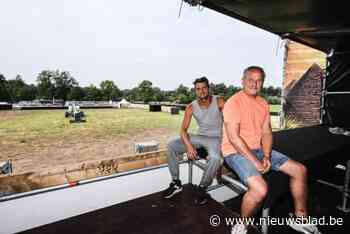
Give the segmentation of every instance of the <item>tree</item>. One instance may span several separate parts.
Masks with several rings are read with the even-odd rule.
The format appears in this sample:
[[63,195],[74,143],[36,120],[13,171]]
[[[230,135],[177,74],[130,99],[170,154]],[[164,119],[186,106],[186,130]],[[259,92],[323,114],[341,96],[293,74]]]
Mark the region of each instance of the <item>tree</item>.
[[7,88],[7,82],[5,77],[1,74],[0,75],[0,101],[3,102],[11,102],[11,98]]
[[77,101],[84,100],[86,95],[85,89],[79,86],[76,86],[71,89],[69,94],[68,97],[69,100],[73,100]]
[[23,88],[21,92],[21,98],[20,100],[30,101],[36,99],[38,94],[38,91],[36,86],[32,84],[31,85],[27,85],[27,83]]
[[37,80],[38,94],[39,98],[44,99],[52,99],[54,96],[54,89],[53,78],[55,75],[55,73],[53,71],[45,70],[38,74]]
[[153,89],[153,95],[152,100],[158,102],[165,101],[164,98],[164,94],[162,90],[159,89],[161,88],[155,87]]
[[191,94],[191,92],[188,87],[184,86],[185,85],[180,84],[178,88],[175,90],[176,98],[177,101],[182,104],[187,104],[193,100]]
[[60,72],[59,70],[53,71],[48,70],[44,70],[39,74],[37,78],[38,88],[39,97],[41,98],[48,99],[54,99],[52,98],[67,100],[68,96],[68,95],[71,91],[72,88],[78,85],[78,84],[74,77],[72,77],[70,73],[67,71]]
[[228,85],[226,96],[225,94],[225,99],[227,99],[236,93],[241,90],[241,88],[233,86],[234,85],[230,85],[229,87]]
[[29,85],[25,83],[20,75],[17,75],[14,79],[6,81],[5,77],[0,74],[0,100],[3,101],[9,101],[16,102],[24,100],[33,100],[36,98],[37,94],[37,90],[36,86],[32,84],[30,85]]
[[189,93],[189,88],[185,86],[182,84],[179,85],[179,86],[175,91],[177,95],[183,94],[187,96]]
[[163,91],[164,101],[173,102],[177,101],[176,100],[176,92],[173,90],[169,90],[171,91]]
[[212,83],[211,82],[210,87],[212,94],[222,96],[224,96],[222,97],[226,96],[228,90],[227,89],[226,85],[223,83],[216,84]]
[[91,84],[89,87],[85,87],[84,90],[85,94],[86,92],[85,100],[94,101],[101,101],[103,97],[102,98],[102,93],[100,89],[99,89],[95,86]]
[[67,100],[68,96],[71,91],[72,88],[78,85],[78,83],[75,79],[75,78],[71,76],[71,74],[67,71],[60,72],[57,70],[54,74],[54,76],[52,77],[54,85],[54,97],[57,99],[61,99],[65,101]]
[[270,87],[264,88],[262,90],[263,95],[267,97],[272,96],[280,97],[281,95],[281,89],[280,87],[276,87],[276,88],[272,86],[268,86]]
[[104,101],[105,100],[115,100],[120,97],[122,96],[122,94],[118,87],[115,85],[113,81],[109,80],[105,80],[100,83],[100,86]]
[[23,100],[24,100],[23,95],[25,91],[24,91],[27,85],[25,83],[20,75],[18,75],[14,78],[16,79],[8,80],[7,83],[7,89],[10,94],[11,98],[12,96],[13,101],[17,102]]
[[132,90],[128,89],[124,89],[126,90],[121,90],[122,96],[124,98],[129,101],[133,101],[135,100],[132,94]]
[[155,101],[153,99],[154,92],[153,94],[152,82],[147,80],[144,80],[139,84],[138,89],[138,95],[137,99],[146,103],[151,101]]

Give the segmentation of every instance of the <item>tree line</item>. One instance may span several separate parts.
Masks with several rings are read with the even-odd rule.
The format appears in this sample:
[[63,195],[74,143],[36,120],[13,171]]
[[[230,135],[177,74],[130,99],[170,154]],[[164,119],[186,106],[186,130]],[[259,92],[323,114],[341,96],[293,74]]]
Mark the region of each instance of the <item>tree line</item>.
[[[147,80],[140,82],[138,86],[131,89],[120,90],[113,80],[105,80],[100,83],[99,87],[92,85],[85,87],[81,87],[73,76],[68,71],[50,70],[44,70],[37,75],[36,84],[27,84],[19,74],[13,79],[7,79],[0,73],[0,102],[10,102],[12,103],[21,101],[44,100],[48,100],[59,99],[64,101],[68,100],[85,101],[110,101],[108,100],[118,101],[124,98],[131,102],[174,102],[184,104],[189,103],[196,98],[193,87],[189,88],[181,84],[174,90],[161,90],[160,88],[153,86],[152,82]],[[232,85],[227,86],[223,83],[216,84],[210,83],[211,92],[215,95],[219,95],[228,98],[241,89]],[[262,89],[262,95],[267,99],[270,104],[280,104],[281,88],[270,86]]]

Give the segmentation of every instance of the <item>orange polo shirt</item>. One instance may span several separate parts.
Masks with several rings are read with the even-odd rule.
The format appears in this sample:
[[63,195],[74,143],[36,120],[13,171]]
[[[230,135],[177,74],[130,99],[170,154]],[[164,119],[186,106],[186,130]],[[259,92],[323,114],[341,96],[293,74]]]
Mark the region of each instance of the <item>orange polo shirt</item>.
[[[246,94],[242,91],[240,91],[227,100],[224,106],[223,113],[224,119],[224,123],[240,123],[240,130],[239,134],[242,139],[246,142],[250,149],[256,149],[261,148],[262,129],[264,121],[268,118],[270,120],[269,106],[265,99],[259,96],[255,97],[251,97]],[[222,152],[224,156],[232,154],[237,153],[237,151],[231,143],[229,142],[226,131],[225,126],[223,128]]]

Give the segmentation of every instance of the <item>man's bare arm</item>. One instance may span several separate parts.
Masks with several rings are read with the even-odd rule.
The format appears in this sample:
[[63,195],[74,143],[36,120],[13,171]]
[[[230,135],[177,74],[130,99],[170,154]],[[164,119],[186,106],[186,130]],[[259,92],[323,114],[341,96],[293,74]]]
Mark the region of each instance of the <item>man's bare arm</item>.
[[220,111],[224,111],[223,110],[225,104],[225,100],[224,97],[219,97],[217,98],[218,106]]
[[229,123],[225,122],[224,124],[227,135],[229,140],[238,152],[238,153],[242,155],[252,162],[256,167],[259,171],[263,171],[263,167],[262,164],[251,151],[246,142],[240,137],[239,132],[240,127],[239,123]]
[[273,142],[273,137],[272,132],[271,123],[269,115],[268,116],[264,122],[263,124],[262,131],[262,149],[264,153],[264,156],[269,158],[271,154]]
[[186,108],[182,124],[181,128],[180,133],[181,138],[186,147],[187,153],[187,155],[189,159],[193,159],[197,157],[197,152],[196,150],[191,143],[190,138],[188,133],[188,129],[190,125],[193,113],[192,105],[191,104],[186,107]]

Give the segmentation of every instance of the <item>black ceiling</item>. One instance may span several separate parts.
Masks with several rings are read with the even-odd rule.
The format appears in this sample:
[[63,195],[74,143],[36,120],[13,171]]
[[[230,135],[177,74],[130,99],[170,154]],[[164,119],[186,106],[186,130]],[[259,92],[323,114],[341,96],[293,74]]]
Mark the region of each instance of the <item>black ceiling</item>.
[[341,52],[350,51],[350,24],[350,11],[347,6],[348,5],[346,0],[250,0],[202,0],[202,5],[206,7],[232,17],[256,26],[276,34],[284,38],[288,38],[302,43],[329,53],[331,49]]

